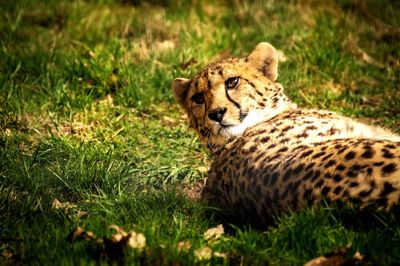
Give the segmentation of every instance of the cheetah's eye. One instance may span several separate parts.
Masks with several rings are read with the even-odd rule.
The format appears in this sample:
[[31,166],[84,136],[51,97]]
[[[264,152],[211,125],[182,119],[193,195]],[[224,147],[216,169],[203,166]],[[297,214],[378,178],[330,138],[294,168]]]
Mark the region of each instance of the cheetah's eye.
[[225,81],[225,85],[227,89],[231,89],[235,88],[238,84],[239,80],[239,77],[234,77],[230,78]]
[[203,93],[196,93],[198,94],[194,94],[192,97],[192,100],[197,104],[202,104],[206,101],[205,100]]

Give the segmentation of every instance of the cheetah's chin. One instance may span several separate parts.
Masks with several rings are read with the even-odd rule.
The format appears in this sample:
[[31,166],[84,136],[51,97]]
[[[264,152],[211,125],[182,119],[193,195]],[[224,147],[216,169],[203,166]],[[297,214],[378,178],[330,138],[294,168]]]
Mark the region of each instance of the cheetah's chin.
[[253,126],[265,120],[265,116],[261,113],[256,111],[252,111],[248,113],[248,114],[239,125],[220,125],[218,129],[218,135],[221,135],[225,137],[229,137],[242,135],[244,131],[248,128]]

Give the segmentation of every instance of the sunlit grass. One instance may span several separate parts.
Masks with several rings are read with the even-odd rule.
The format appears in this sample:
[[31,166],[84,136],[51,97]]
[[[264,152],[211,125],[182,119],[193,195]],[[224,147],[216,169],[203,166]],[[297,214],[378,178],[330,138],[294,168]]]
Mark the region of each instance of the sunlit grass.
[[[367,225],[348,225],[359,213],[333,208],[313,209],[280,217],[272,227],[262,228],[225,222],[218,214],[188,197],[184,192],[205,177],[210,161],[194,133],[188,131],[185,118],[173,99],[170,84],[174,77],[190,77],[207,64],[229,56],[246,56],[259,41],[268,41],[277,47],[287,59],[280,63],[278,79],[292,99],[301,106],[329,109],[400,132],[400,78],[399,3],[392,1],[221,1],[136,1],[132,0],[82,1],[20,1],[0,2],[0,263],[61,264],[96,264],[95,246],[88,241],[67,242],[66,237],[78,225],[100,237],[111,235],[110,224],[143,233],[146,238],[146,248],[141,252],[127,250],[125,263],[157,265],[176,264],[250,264],[297,265],[351,243],[350,256],[359,250],[367,262],[378,265],[399,263],[400,228],[394,216],[369,215]],[[208,243],[203,234],[208,228],[217,226],[222,220],[226,233],[217,241]],[[206,247],[212,248],[212,258],[202,258],[197,254]],[[55,199],[66,204],[72,208],[55,208]],[[181,250],[177,245],[187,240],[191,247]]]

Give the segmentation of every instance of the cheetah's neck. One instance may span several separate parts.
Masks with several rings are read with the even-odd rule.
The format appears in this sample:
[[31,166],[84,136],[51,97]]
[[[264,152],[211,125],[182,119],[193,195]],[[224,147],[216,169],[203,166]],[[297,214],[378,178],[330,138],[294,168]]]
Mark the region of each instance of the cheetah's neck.
[[258,124],[269,120],[285,112],[292,110],[297,109],[297,105],[291,102],[287,96],[283,95],[282,96],[277,104],[273,106],[268,106],[262,109],[255,109],[250,111],[241,124],[231,127],[226,131],[227,135],[233,137],[237,137],[242,135],[246,129],[250,128]]

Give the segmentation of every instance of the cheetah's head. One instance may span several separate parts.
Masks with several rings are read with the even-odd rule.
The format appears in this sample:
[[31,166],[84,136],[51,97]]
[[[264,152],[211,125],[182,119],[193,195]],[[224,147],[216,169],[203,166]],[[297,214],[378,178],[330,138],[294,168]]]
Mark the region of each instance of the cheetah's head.
[[283,92],[283,88],[279,83],[275,83],[277,76],[278,57],[275,48],[268,43],[264,42],[257,45],[251,54],[244,58],[227,59],[215,64],[209,65],[192,79],[178,78],[174,80],[172,84],[174,96],[178,103],[187,111],[190,126],[198,132],[203,143],[212,151],[223,147],[230,138],[240,135],[249,127],[271,118],[293,106]]

